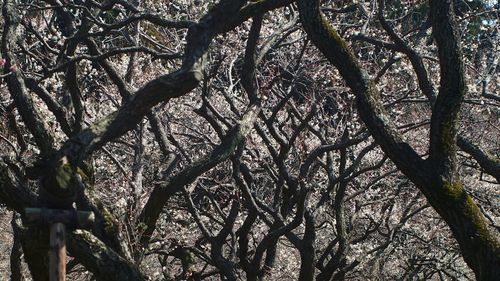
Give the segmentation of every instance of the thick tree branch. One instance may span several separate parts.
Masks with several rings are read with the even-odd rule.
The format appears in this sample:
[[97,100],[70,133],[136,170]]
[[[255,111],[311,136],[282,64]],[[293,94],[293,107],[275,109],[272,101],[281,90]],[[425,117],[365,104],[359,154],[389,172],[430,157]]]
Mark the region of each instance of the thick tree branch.
[[457,27],[453,10],[453,3],[448,1],[436,0],[430,1],[433,29],[433,34],[437,42],[440,64],[440,87],[438,96],[434,105],[431,121],[431,126],[429,160],[434,169],[445,176],[448,181],[454,181],[456,177],[456,142],[458,115],[461,103],[466,92],[466,86],[462,56]]
[[478,163],[483,170],[488,174],[494,177],[500,185],[500,160],[494,156],[489,154],[471,142],[460,136],[458,136],[457,141],[459,148],[467,153],[473,157]]
[[143,224],[143,232],[141,240],[142,244],[147,244],[152,234],[155,229],[156,223],[162,211],[163,207],[169,198],[188,184],[191,183],[202,174],[229,158],[236,148],[251,130],[255,121],[256,117],[260,111],[260,106],[258,103],[250,106],[249,107],[238,125],[231,129],[222,140],[220,145],[215,148],[212,152],[189,165],[168,181],[157,186],[153,191],[139,217],[140,224]]
[[144,281],[148,279],[141,274],[139,270],[132,264],[119,255],[90,233],[86,231],[78,230],[70,234],[67,239],[67,244],[69,253],[75,256],[88,269],[93,273],[95,278],[100,281],[110,280],[119,281]]
[[[53,139],[48,130],[26,88],[23,76],[20,70],[12,71],[5,79],[10,93],[14,101],[20,115],[29,131],[33,136],[42,154],[47,155],[53,151]],[[19,34],[16,30],[19,23],[19,17],[14,0],[4,0],[2,7],[2,13],[4,20],[1,47],[1,52],[6,61],[4,67],[6,74],[12,66],[17,68],[17,60],[14,54],[14,50],[18,35]]]
[[499,275],[500,253],[500,244],[496,234],[490,231],[479,209],[455,176],[456,125],[460,103],[465,91],[460,49],[455,37],[451,16],[452,10],[449,2],[443,1],[434,2],[434,30],[440,46],[440,58],[442,66],[440,95],[437,99],[431,125],[431,165],[427,165],[402,139],[389,119],[381,104],[379,93],[360,66],[352,51],[319,11],[319,0],[301,0],[299,6],[303,26],[313,42],[339,71],[357,98],[357,105],[360,116],[374,138],[384,151],[404,174],[409,177],[426,196],[430,203],[450,227],[461,248],[464,259],[474,271],[479,280],[493,280]]
[[74,164],[81,162],[93,151],[130,130],[145,116],[154,105],[184,95],[197,87],[202,78],[202,72],[204,64],[204,56],[213,38],[218,34],[231,30],[252,16],[279,7],[289,4],[290,0],[284,1],[270,0],[246,3],[246,1],[231,1],[223,0],[213,8],[197,24],[190,26],[187,37],[186,52],[182,68],[169,74],[163,75],[149,82],[136,92],[129,102],[125,103],[119,110],[100,120],[65,143],[60,153],[68,156]]
[[358,111],[362,120],[367,126],[372,135],[385,152],[405,174],[410,175],[413,179],[418,180],[418,174],[426,173],[422,170],[418,168],[422,166],[423,161],[419,155],[405,142],[385,110],[380,99],[380,94],[373,82],[369,78],[368,74],[361,68],[357,59],[347,44],[330,25],[324,15],[320,13],[318,1],[314,0],[310,1],[299,1],[299,7],[302,23],[310,38],[329,60],[332,64],[338,68],[340,73],[356,96]]

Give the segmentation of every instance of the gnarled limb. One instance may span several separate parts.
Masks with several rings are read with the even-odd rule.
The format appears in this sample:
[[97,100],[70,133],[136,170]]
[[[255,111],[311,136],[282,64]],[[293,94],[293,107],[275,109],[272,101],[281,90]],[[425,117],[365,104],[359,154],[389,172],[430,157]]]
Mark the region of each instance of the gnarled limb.
[[[111,264],[117,271],[118,269],[129,273],[133,276],[141,276],[138,270],[133,267],[129,262],[119,255],[116,251],[121,250],[117,244],[117,239],[112,219],[105,209],[104,210],[96,198],[88,198],[84,205],[94,211],[97,217],[97,221],[95,232],[111,246],[109,246],[91,234],[71,236],[73,238],[68,239],[68,246],[73,256],[77,257],[92,272],[102,264]],[[35,196],[27,187],[26,179],[22,176],[22,171],[12,159],[4,157],[0,159],[0,201],[17,212],[22,214],[25,207],[36,205],[36,201]],[[24,254],[31,272],[35,280],[48,280],[47,261],[45,258],[48,249],[48,231],[35,227],[33,228],[19,228],[19,234]],[[95,257],[86,259],[89,256],[96,256],[100,258],[94,261]],[[120,279],[119,275],[112,275],[118,277],[113,280],[127,280],[125,279]],[[110,280],[104,274],[101,280]],[[139,278],[129,280],[144,280]],[[97,273],[104,271],[101,268]],[[45,240],[47,243],[40,243]],[[109,271],[115,269],[105,269]],[[86,241],[77,241],[81,239]],[[114,246],[114,250],[110,247]]]
[[432,206],[442,217],[450,227],[461,249],[464,259],[473,270],[479,280],[494,280],[499,275],[500,253],[500,245],[496,234],[490,231],[483,216],[474,201],[465,191],[456,174],[455,157],[456,126],[458,111],[465,89],[460,49],[456,39],[449,1],[432,1],[432,10],[436,13],[434,27],[440,47],[440,58],[442,65],[441,90],[436,102],[431,128],[431,160],[424,162],[408,144],[403,141],[383,108],[378,91],[359,64],[353,52],[320,12],[319,1],[301,0],[299,6],[303,26],[313,42],[339,71],[357,98],[357,105],[360,116],[374,138],[384,151],[396,165],[426,196]]
[[127,280],[131,281],[134,280],[140,281],[147,280],[136,267],[119,255],[90,233],[82,230],[77,230],[67,236],[67,246],[70,253],[76,257],[88,270],[92,272],[97,280],[114,280],[118,281]]
[[87,158],[90,153],[99,148],[111,140],[119,137],[133,128],[148,113],[151,108],[159,103],[187,94],[197,86],[202,78],[202,72],[205,62],[204,56],[212,40],[216,35],[231,30],[252,16],[263,12],[290,4],[292,1],[270,0],[246,3],[246,1],[227,1],[223,0],[214,7],[196,25],[190,25],[187,38],[184,61],[181,68],[169,74],[160,76],[147,83],[133,94],[133,97],[118,110],[92,125],[65,143],[60,151],[60,154],[67,155],[72,163],[78,163]]
[[139,221],[143,226],[143,232],[141,240],[142,244],[147,244],[156,226],[156,222],[160,215],[164,205],[171,196],[180,191],[188,184],[191,183],[202,174],[229,158],[236,148],[252,129],[256,118],[261,109],[259,103],[249,106],[238,125],[237,125],[229,131],[219,145],[210,153],[189,165],[167,182],[158,185],[153,191],[139,217]]
[[19,24],[19,16],[16,10],[15,1],[11,0],[5,0],[2,6],[2,15],[4,19],[1,47],[1,54],[6,60],[4,67],[6,73],[12,70],[9,75],[4,78],[8,86],[9,92],[12,97],[20,115],[26,126],[32,135],[42,154],[47,155],[53,151],[53,145],[54,141],[41,117],[39,112],[30,96],[26,87],[23,75],[20,70],[15,70],[17,61],[14,51],[18,35],[17,28]]
[[500,185],[500,159],[496,158],[473,143],[460,136],[458,136],[457,140],[457,144],[459,148],[465,152],[473,157],[484,171],[486,173],[494,177]]

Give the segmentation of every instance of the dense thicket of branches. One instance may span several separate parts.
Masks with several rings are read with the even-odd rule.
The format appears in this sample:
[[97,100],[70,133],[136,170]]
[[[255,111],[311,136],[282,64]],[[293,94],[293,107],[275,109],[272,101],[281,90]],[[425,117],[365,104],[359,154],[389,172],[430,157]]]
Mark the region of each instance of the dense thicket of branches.
[[23,208],[35,206],[71,206],[96,213],[94,229],[70,231],[68,239],[68,270],[69,280],[495,280],[500,274],[499,214],[500,152],[500,37],[498,28],[500,3],[480,1],[410,1],[378,0],[362,1],[276,0],[164,1],[142,0],[128,1],[2,0],[0,74],[0,208],[3,227],[0,260],[0,276],[14,280],[48,280],[48,229],[23,224]]

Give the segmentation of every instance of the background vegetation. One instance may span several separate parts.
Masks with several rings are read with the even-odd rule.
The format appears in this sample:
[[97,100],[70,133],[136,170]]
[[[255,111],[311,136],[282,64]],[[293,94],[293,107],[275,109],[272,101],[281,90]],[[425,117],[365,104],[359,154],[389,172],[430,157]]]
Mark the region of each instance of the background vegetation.
[[[3,0],[1,24],[0,121],[0,280],[47,280],[47,228],[23,225],[21,213],[25,207],[58,204],[37,194],[40,188],[81,210],[91,210],[97,215],[93,230],[73,230],[68,237],[68,280],[494,280],[499,275],[500,181],[500,129],[499,2],[472,1],[357,1],[225,0],[217,1],[89,0]],[[53,181],[59,174],[68,177],[68,186]],[[69,160],[68,169],[60,163],[62,158]]]

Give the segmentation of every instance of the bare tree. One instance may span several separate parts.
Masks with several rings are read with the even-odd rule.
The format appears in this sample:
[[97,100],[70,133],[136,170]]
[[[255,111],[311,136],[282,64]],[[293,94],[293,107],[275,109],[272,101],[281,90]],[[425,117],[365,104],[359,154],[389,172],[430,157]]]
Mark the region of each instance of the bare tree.
[[23,214],[26,207],[40,206],[94,211],[96,218],[92,231],[73,230],[68,233],[68,275],[75,280],[301,280],[385,279],[424,280],[494,280],[499,275],[498,204],[499,162],[498,33],[498,5],[474,1],[468,4],[438,0],[407,2],[377,0],[359,2],[266,0],[260,1],[222,0],[218,2],[188,1],[44,1],[2,0],[0,105],[3,121],[0,128],[0,207],[14,212],[6,218],[11,246],[9,268],[0,263],[15,281],[30,276],[35,280],[48,280],[48,229],[27,225]]

